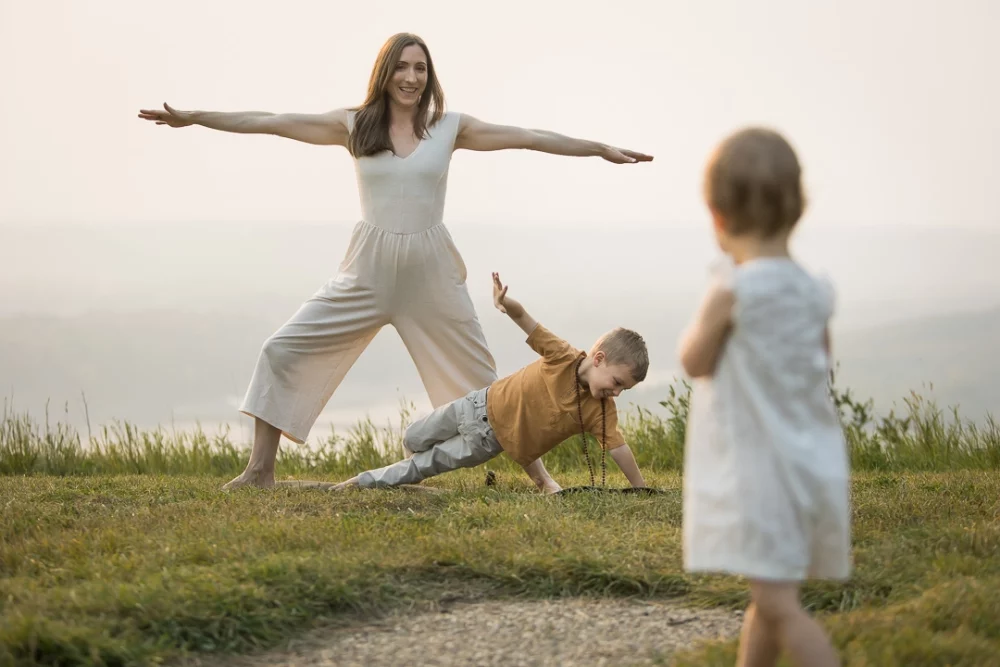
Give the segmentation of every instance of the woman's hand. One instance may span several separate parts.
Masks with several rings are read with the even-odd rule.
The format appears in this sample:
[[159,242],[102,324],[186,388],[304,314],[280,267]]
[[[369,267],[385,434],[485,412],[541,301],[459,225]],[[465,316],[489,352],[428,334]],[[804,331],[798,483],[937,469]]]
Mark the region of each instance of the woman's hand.
[[653,156],[648,155],[634,151],[607,146],[604,146],[600,154],[603,159],[616,164],[627,164],[639,162],[648,162],[653,160]]
[[185,127],[194,124],[192,117],[194,112],[176,110],[166,103],[163,103],[164,110],[149,109],[141,109],[138,117],[147,120],[153,121],[158,125],[167,125],[174,128]]

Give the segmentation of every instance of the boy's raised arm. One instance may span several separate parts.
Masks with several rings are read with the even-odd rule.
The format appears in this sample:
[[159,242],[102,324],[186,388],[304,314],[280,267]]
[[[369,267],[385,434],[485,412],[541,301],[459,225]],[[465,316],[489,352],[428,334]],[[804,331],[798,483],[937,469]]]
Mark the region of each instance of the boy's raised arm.
[[503,313],[507,315],[529,336],[538,324],[525,310],[519,302],[507,296],[508,286],[502,285],[498,273],[493,272],[493,294],[495,307]]

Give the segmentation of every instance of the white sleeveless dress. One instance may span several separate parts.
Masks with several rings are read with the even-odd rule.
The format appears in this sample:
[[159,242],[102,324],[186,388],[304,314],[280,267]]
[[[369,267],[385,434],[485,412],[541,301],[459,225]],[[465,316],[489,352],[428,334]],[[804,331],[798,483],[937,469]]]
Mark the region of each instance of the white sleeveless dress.
[[[304,442],[319,415],[355,361],[383,326],[394,325],[411,355],[433,406],[438,407],[495,381],[497,371],[467,289],[465,264],[443,221],[448,173],[461,114],[448,112],[408,156],[401,158],[389,151],[355,161],[363,218],[355,227],[348,250],[335,277],[322,287],[264,344],[240,412],[263,419],[295,442]],[[353,131],[354,112],[349,113],[349,131]]]
[[811,578],[845,579],[851,571],[850,536],[849,469],[845,438],[828,388],[829,362],[823,341],[834,306],[834,290],[828,282],[813,277],[790,259],[770,258],[751,261],[734,268],[725,262],[716,267],[716,275],[734,290],[733,326],[713,376],[694,381],[685,449],[683,508],[684,561],[686,570],[724,572],[763,580],[800,581]]

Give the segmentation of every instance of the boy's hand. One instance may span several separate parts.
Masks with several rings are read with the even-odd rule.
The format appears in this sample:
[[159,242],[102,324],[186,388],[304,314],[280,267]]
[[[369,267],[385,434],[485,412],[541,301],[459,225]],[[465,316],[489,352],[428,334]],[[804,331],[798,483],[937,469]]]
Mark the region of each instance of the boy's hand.
[[497,272],[493,272],[493,294],[495,307],[501,312],[509,316],[526,334],[530,335],[538,323],[529,316],[519,302],[507,296],[508,287],[503,285]]
[[562,489],[559,484],[550,478],[549,482],[540,488],[544,495],[552,495],[557,493],[561,491]]
[[548,473],[543,464],[541,458],[539,458],[524,467],[525,471],[535,484],[536,486],[543,494],[548,495],[559,492],[562,488],[551,477]]
[[507,312],[503,302],[509,287],[501,285],[498,272],[492,272],[493,284],[493,298],[495,307],[502,313],[506,314]]
[[632,487],[637,488],[646,486],[644,479],[639,469],[629,445],[623,445],[609,450],[613,459],[625,475]]
[[493,291],[494,305],[501,313],[508,314],[514,319],[524,312],[519,303],[512,299],[507,299],[508,286],[503,286],[497,272],[492,272],[493,282]]

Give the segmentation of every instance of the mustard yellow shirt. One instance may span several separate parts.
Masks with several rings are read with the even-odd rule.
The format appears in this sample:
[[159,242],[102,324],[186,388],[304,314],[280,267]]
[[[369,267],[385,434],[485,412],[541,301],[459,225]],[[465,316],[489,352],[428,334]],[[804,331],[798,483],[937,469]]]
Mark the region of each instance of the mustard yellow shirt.
[[[488,390],[487,413],[498,442],[513,460],[522,465],[528,465],[570,437],[580,433],[576,393],[576,364],[587,353],[574,347],[539,324],[527,338],[528,345],[540,355],[539,359],[518,371],[493,383]],[[599,443],[602,435],[601,400],[593,397],[589,391],[581,386],[582,411],[585,430]],[[607,398],[606,402],[606,448],[611,449],[624,445],[625,441],[619,430],[616,406],[614,398]]]

